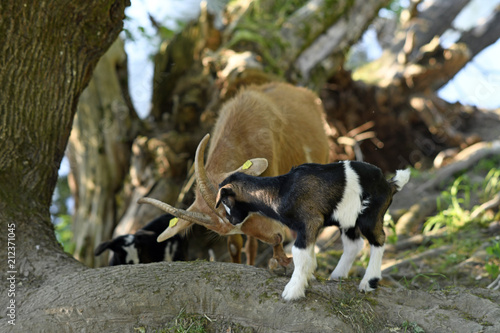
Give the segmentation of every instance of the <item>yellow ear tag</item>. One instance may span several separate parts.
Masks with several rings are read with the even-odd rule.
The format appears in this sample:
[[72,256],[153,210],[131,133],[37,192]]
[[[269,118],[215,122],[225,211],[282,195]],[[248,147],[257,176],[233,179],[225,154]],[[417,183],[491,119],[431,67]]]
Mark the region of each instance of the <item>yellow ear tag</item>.
[[253,163],[249,160],[248,160],[243,164],[242,169],[242,170],[246,170],[250,168],[251,167]]
[[175,217],[171,219],[169,223],[169,227],[172,227],[176,225],[179,219],[176,217]]

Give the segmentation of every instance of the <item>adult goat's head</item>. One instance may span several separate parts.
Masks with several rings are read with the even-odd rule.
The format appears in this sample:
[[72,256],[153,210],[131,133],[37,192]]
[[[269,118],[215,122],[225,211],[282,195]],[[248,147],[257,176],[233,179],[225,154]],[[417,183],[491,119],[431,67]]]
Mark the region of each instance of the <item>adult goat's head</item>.
[[[171,214],[178,218],[175,223],[170,223],[170,225],[158,238],[159,243],[173,236],[195,224],[201,225],[222,235],[242,233],[238,226],[232,225],[226,216],[226,212],[222,207],[216,208],[216,198],[217,194],[216,185],[210,180],[204,165],[204,160],[205,150],[211,135],[207,134],[201,141],[196,151],[195,158],[195,175],[197,183],[197,189],[196,200],[187,210],[179,209],[158,200],[151,198],[142,198],[137,202],[150,204]],[[266,159],[262,158],[256,158],[248,161],[237,169],[231,172],[216,176],[219,178],[225,178],[235,172],[243,172],[247,174],[257,176],[263,173],[268,168],[268,163]]]

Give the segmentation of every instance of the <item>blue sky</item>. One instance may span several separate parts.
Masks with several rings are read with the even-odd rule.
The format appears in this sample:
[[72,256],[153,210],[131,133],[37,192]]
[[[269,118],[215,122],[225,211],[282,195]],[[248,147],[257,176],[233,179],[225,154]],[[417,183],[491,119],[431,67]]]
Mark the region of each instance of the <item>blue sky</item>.
[[[485,108],[500,108],[500,40],[479,54],[462,69],[440,92],[440,96],[445,99],[452,102],[459,101],[464,104],[474,105]],[[484,22],[496,7],[500,5],[500,0],[475,0],[470,3],[457,17],[453,24],[457,30],[468,30],[477,26]],[[446,36],[442,38],[444,47],[453,42],[460,36],[452,36],[457,34],[451,32],[447,35],[450,37],[447,41]]]

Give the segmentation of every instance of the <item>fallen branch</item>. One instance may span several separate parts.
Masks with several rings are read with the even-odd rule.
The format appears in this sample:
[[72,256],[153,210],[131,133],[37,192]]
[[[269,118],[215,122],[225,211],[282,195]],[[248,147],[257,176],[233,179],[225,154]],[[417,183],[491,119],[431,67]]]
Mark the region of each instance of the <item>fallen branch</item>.
[[435,189],[445,180],[451,177],[458,172],[462,171],[471,167],[477,163],[480,160],[488,156],[496,154],[500,154],[500,140],[489,142],[481,142],[473,145],[465,149],[455,156],[454,162],[453,162],[438,170],[435,177],[425,183],[417,189],[417,193],[421,193],[426,191]]
[[382,265],[382,274],[389,274],[395,269],[400,270],[404,267],[409,266],[415,266],[415,262],[420,262],[426,258],[430,258],[438,256],[450,250],[452,246],[447,245],[420,253],[409,258],[400,260],[396,260],[395,262],[390,262]]
[[426,239],[422,234],[418,234],[407,239],[400,241],[399,241],[395,244],[386,244],[385,249],[386,252],[391,252],[395,253],[408,250],[409,249],[421,245]]
[[[409,235],[416,230],[424,223],[425,219],[429,216],[436,210],[437,204],[437,200],[438,194],[431,194],[433,195],[424,196],[424,198],[417,203],[411,206],[409,210],[404,214],[400,217],[396,224],[396,235]],[[420,191],[416,193],[421,193]]]
[[497,193],[492,199],[484,203],[473,211],[471,214],[471,219],[473,219],[477,217],[482,213],[487,210],[491,209],[500,205],[500,193]]

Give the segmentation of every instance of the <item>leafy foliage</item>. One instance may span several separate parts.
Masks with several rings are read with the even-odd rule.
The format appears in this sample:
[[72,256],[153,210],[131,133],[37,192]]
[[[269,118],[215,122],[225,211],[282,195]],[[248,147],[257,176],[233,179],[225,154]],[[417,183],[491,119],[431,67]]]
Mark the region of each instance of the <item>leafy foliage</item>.
[[500,192],[500,169],[496,168],[492,168],[488,173],[485,178],[483,184],[483,188],[484,188],[482,196],[482,200],[485,201],[489,200],[491,198]]
[[490,258],[489,262],[485,265],[485,268],[488,274],[494,279],[500,274],[500,239],[494,242],[494,244],[486,248],[486,251],[489,256],[490,254]]
[[468,177],[466,175],[462,175],[455,180],[449,190],[443,191],[441,196],[437,200],[437,205],[438,215],[431,217],[425,222],[423,232],[426,233],[440,228],[445,227],[451,232],[456,231],[470,221],[470,215],[468,210],[465,209],[470,205],[471,188]]
[[73,241],[72,220],[72,216],[65,214],[63,215],[59,215],[57,219],[57,224],[55,225],[55,229],[56,237],[59,242],[63,247],[64,251],[70,254],[73,254],[75,249],[75,242]]
[[75,249],[75,244],[73,240],[72,222],[72,218],[68,201],[71,197],[71,193],[69,188],[67,175],[61,175],[58,179],[52,202],[51,211],[52,221],[54,225],[56,237],[59,242],[63,247],[64,251],[70,254],[73,254]]
[[396,232],[396,225],[390,214],[386,212],[384,216],[384,227],[387,228],[390,232],[387,236],[387,237],[386,241],[390,244],[396,244],[398,239],[398,236]]
[[401,327],[403,331],[403,332],[414,333],[424,333],[425,331],[424,329],[420,327],[417,323],[413,322],[410,322],[406,320],[406,321],[403,322]]

